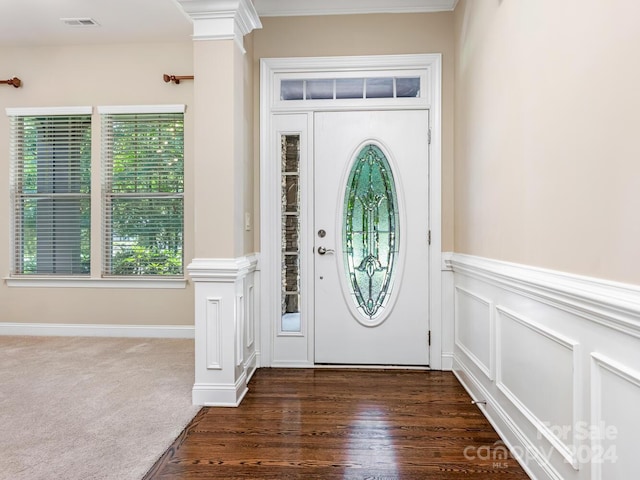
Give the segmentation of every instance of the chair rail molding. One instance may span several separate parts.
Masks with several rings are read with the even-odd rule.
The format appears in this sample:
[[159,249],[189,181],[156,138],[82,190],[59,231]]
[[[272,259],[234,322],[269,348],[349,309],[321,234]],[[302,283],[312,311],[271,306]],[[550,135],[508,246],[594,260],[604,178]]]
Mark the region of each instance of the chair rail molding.
[[252,255],[235,258],[197,258],[186,268],[194,284],[195,296],[195,381],[192,392],[193,404],[208,406],[238,406],[248,390],[247,384],[256,367],[255,341],[248,342],[248,338],[257,329],[250,322],[256,322],[255,275],[258,263],[258,255]]
[[[558,479],[591,480],[601,478],[640,478],[640,467],[635,458],[640,420],[636,407],[640,397],[640,286],[632,285],[480,257],[454,253],[445,256],[444,263],[453,270],[455,329],[453,360],[454,373],[474,399],[486,401],[480,408],[526,471],[534,479]],[[600,437],[610,431],[615,431],[615,437]]]

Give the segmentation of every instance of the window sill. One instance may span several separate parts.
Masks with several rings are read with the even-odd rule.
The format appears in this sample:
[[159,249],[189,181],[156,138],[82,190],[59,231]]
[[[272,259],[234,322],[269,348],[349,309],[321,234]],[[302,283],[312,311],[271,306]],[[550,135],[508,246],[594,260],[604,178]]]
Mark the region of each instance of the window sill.
[[52,288],[119,288],[130,289],[134,288],[147,289],[185,289],[187,282],[187,278],[173,278],[169,279],[161,278],[89,278],[67,277],[25,277],[5,277],[4,279],[8,287],[29,287]]

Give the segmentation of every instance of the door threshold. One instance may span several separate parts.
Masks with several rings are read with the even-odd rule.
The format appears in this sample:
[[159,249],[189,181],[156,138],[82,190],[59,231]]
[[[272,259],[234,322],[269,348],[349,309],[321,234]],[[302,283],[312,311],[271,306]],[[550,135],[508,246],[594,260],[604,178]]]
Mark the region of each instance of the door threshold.
[[337,364],[315,363],[312,368],[325,369],[365,369],[388,370],[414,370],[421,371],[432,370],[428,365],[424,366],[418,365],[380,365],[358,364]]

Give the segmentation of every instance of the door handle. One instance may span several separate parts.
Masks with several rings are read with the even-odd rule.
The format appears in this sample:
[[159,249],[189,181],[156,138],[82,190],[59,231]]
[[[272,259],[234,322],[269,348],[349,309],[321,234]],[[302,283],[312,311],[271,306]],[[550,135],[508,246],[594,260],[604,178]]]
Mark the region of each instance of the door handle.
[[333,254],[335,251],[332,249],[328,249],[324,247],[321,246],[317,248],[317,250],[319,255],[323,255],[328,254],[326,253]]

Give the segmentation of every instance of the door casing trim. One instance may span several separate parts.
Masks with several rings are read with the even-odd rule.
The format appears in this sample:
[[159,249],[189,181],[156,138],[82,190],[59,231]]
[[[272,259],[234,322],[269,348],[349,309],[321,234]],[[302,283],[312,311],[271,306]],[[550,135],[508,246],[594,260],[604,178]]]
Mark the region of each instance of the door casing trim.
[[[431,334],[431,344],[429,350],[429,368],[438,370],[442,368],[442,344],[443,330],[442,319],[441,232],[442,112],[442,54],[433,54],[338,57],[280,58],[261,59],[260,84],[260,246],[261,250],[260,321],[260,367],[273,366],[273,354],[274,334],[279,316],[280,282],[280,232],[274,232],[273,225],[279,225],[280,209],[279,195],[275,199],[270,186],[280,183],[272,157],[273,153],[272,124],[274,115],[278,113],[299,113],[326,110],[400,109],[425,108],[430,110],[429,181],[429,222],[431,237],[429,248],[429,327]],[[422,70],[426,76],[427,93],[413,106],[401,101],[397,105],[387,99],[379,103],[371,102],[366,104],[345,102],[296,106],[274,108],[274,91],[278,76],[286,73],[315,74],[329,77],[338,72],[365,71],[388,72],[411,69]],[[292,367],[314,367],[312,356],[305,362],[292,362],[285,365]],[[313,345],[312,332],[306,332],[311,349]]]

